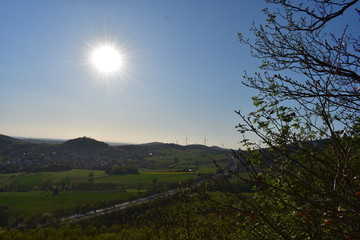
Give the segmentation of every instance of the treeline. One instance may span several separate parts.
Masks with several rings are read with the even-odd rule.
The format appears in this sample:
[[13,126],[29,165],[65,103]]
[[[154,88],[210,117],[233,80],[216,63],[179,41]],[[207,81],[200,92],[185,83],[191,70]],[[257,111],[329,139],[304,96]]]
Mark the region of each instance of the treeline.
[[41,166],[30,169],[29,170],[28,172],[48,172],[65,171],[72,170],[72,166],[71,168],[70,164],[51,164],[53,165],[49,165]]
[[106,174],[114,174],[118,175],[131,174],[138,174],[138,166],[135,164],[129,164],[125,165],[115,165],[105,171]]

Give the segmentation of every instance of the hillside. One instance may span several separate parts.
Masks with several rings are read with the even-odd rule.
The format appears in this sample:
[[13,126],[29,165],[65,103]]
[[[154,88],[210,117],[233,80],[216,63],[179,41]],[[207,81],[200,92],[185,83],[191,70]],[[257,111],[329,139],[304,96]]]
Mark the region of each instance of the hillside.
[[212,166],[212,158],[221,159],[226,158],[224,154],[229,154],[229,150],[221,149],[199,145],[193,145],[183,146],[171,143],[155,143],[135,145],[110,146],[106,143],[87,137],[81,137],[68,140],[60,144],[52,143],[37,143],[18,140],[7,136],[1,135],[0,142],[0,173],[33,172],[42,171],[45,165],[49,169],[58,169],[59,165],[67,169],[72,168],[108,170],[115,166],[134,164],[140,168],[152,169],[157,168],[170,168],[174,171],[181,171],[185,169],[193,169],[197,167],[192,163],[194,156],[203,156],[197,159],[204,164],[208,164]]
[[0,142],[7,142],[16,143],[25,142],[23,141],[22,140],[11,137],[4,135],[0,134]]
[[61,146],[62,146],[62,148],[70,150],[86,150],[101,149],[109,147],[109,145],[105,143],[91,138],[86,137],[82,137],[80,138],[72,139],[64,142]]

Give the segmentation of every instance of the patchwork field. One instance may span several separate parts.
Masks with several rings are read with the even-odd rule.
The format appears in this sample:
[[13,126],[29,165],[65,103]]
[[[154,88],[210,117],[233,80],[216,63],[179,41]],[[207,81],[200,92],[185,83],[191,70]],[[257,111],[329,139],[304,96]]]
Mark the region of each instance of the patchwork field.
[[[159,171],[143,172],[138,174],[122,175],[107,175],[104,171],[94,170],[83,170],[75,169],[70,171],[58,172],[30,173],[28,174],[21,173],[15,174],[0,174],[0,188],[5,189],[9,188],[18,190],[4,191],[0,193],[0,206],[8,206],[11,215],[16,216],[23,215],[28,216],[35,213],[44,213],[53,211],[59,208],[75,207],[77,205],[87,202],[96,202],[106,200],[126,200],[140,193],[148,191],[160,186],[165,186],[169,184],[177,184],[183,181],[186,181],[195,177],[193,172],[165,172]],[[107,186],[107,184],[114,188],[110,190],[98,189],[86,189],[95,186]],[[59,188],[59,192],[55,194],[49,189],[44,189],[44,185],[51,187],[55,186]],[[82,186],[84,189],[72,190],[71,186]],[[70,186],[67,190],[63,190],[62,187],[66,187]]]
[[50,192],[35,191],[21,192],[4,192],[0,193],[0,205],[5,205],[9,208],[11,216],[17,217],[18,216],[29,216],[33,214],[51,212],[60,208],[67,208],[74,207],[81,204],[85,202],[96,202],[106,200],[124,200],[128,199],[132,196],[137,194],[134,192],[123,192],[108,190],[88,191],[85,190],[81,191],[75,191],[61,192],[60,194],[54,195]]
[[[131,160],[137,168],[138,174],[111,174],[102,170],[76,169],[61,171],[21,172],[0,174],[0,207],[5,206],[12,217],[27,216],[34,214],[41,214],[55,211],[59,209],[73,208],[88,203],[92,203],[96,204],[103,201],[125,201],[131,198],[136,198],[149,192],[164,191],[170,188],[175,188],[181,184],[205,174],[212,174],[216,173],[217,169],[213,162],[213,159],[223,166],[229,163],[227,160],[229,158],[226,152],[217,151],[204,147],[195,146],[187,148],[173,145],[156,145],[147,147],[139,147],[139,151],[147,152],[141,160]],[[124,160],[116,160],[112,163],[121,166]],[[136,156],[129,148],[129,156]]]

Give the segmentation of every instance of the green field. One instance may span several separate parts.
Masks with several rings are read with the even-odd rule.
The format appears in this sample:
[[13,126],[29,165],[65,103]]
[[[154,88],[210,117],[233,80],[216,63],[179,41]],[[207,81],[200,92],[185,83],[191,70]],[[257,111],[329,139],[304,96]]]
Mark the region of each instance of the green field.
[[139,173],[137,174],[115,175],[107,174],[102,170],[95,170],[75,169],[67,171],[49,172],[27,173],[0,174],[0,206],[7,206],[11,216],[15,217],[20,216],[29,216],[33,214],[52,212],[60,208],[71,208],[89,202],[109,201],[110,200],[126,200],[130,198],[138,196],[142,193],[171,187],[172,188],[183,182],[196,178],[197,173],[215,173],[217,169],[212,161],[214,160],[221,164],[226,163],[227,155],[223,153],[209,152],[211,153],[196,149],[187,150],[181,149],[171,149],[155,148],[145,160],[154,163],[151,167],[138,169]]
[[202,150],[193,149],[189,151],[184,150],[180,149],[171,149],[171,152],[167,149],[158,149],[153,155],[147,158],[148,161],[154,161],[159,164],[163,163],[165,164],[170,162],[174,162],[175,158],[177,160],[177,164],[173,164],[178,168],[189,168],[194,169],[197,167],[199,172],[215,173],[217,169],[214,165],[213,160],[218,161],[216,162],[221,163],[223,159],[228,159],[227,155],[223,153],[207,153]]
[[[26,174],[22,173],[14,174],[0,174],[0,189],[7,189],[10,187],[19,191],[24,191],[37,190],[42,186],[46,184],[49,185],[74,184],[93,182],[94,184],[99,183],[111,183],[123,186],[126,188],[135,188],[140,184],[151,184],[154,178],[159,182],[168,183],[175,183],[187,180],[194,177],[194,172],[166,172],[157,170],[147,171],[143,171],[138,174],[120,175],[109,175],[100,170],[87,170],[73,169],[73,170],[57,172],[30,173]],[[89,176],[91,172],[93,176],[92,180]]]
[[123,192],[108,190],[101,190],[97,191],[74,191],[62,192],[57,195],[53,195],[49,192],[36,191],[20,192],[4,192],[0,193],[0,205],[7,205],[10,211],[11,216],[29,216],[33,214],[51,212],[57,209],[62,208],[67,208],[74,207],[80,204],[87,202],[96,202],[104,200],[125,200],[136,194],[135,192]]
[[[72,207],[87,202],[95,202],[105,200],[125,200],[141,192],[147,191],[160,185],[165,185],[171,183],[176,184],[194,178],[194,173],[190,172],[168,172],[156,171],[142,172],[138,174],[122,175],[107,175],[104,171],[96,170],[85,170],[76,169],[68,171],[56,172],[5,174],[0,174],[0,188],[5,189],[10,186],[18,191],[6,191],[0,192],[0,206],[8,206],[12,216],[17,216],[21,215],[28,216],[35,213],[44,213],[53,211],[59,208],[65,208]],[[75,191],[74,190],[60,191],[56,195],[49,190],[41,190],[41,186],[54,186],[84,184],[84,183],[99,184],[103,184],[110,183],[121,187],[121,191],[116,189],[108,190],[93,190],[87,189]],[[92,173],[92,180],[90,181],[89,173]]]

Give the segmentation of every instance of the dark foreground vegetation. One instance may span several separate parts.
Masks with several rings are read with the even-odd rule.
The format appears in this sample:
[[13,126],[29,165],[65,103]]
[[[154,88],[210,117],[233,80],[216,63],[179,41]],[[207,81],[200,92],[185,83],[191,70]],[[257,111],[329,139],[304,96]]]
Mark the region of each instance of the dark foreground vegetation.
[[121,211],[102,217],[83,222],[74,226],[66,225],[37,228],[33,229],[4,231],[0,233],[1,239],[62,239],[237,239],[237,226],[226,222],[228,218],[227,212],[215,211],[214,204],[205,197],[201,197],[196,195],[182,194],[169,199],[156,201],[148,205],[138,206],[126,211]]
[[[262,26],[253,25],[254,41],[239,34],[240,42],[249,46],[255,57],[262,59],[261,71],[253,76],[245,74],[245,85],[259,92],[253,99],[256,110],[250,113],[236,112],[241,120],[237,130],[243,135],[242,145],[247,151],[232,152],[238,164],[238,168],[230,168],[232,175],[228,176],[229,170],[225,165],[217,165],[219,176],[189,191],[149,203],[80,222],[76,225],[61,224],[51,217],[42,219],[45,223],[43,227],[27,229],[5,229],[0,231],[0,239],[229,239],[338,239],[349,240],[360,239],[360,83],[360,45],[358,32],[352,24],[359,25],[359,0],[315,0],[303,1],[281,0],[266,0],[274,8],[264,9],[267,19]],[[102,159],[90,166],[95,169],[100,168]],[[169,163],[154,161],[150,166]],[[346,22],[353,15],[357,22]],[[102,146],[99,151],[107,151],[107,146]],[[3,208],[1,214],[7,215],[7,209]],[[172,163],[176,165],[179,159],[173,158]]]

